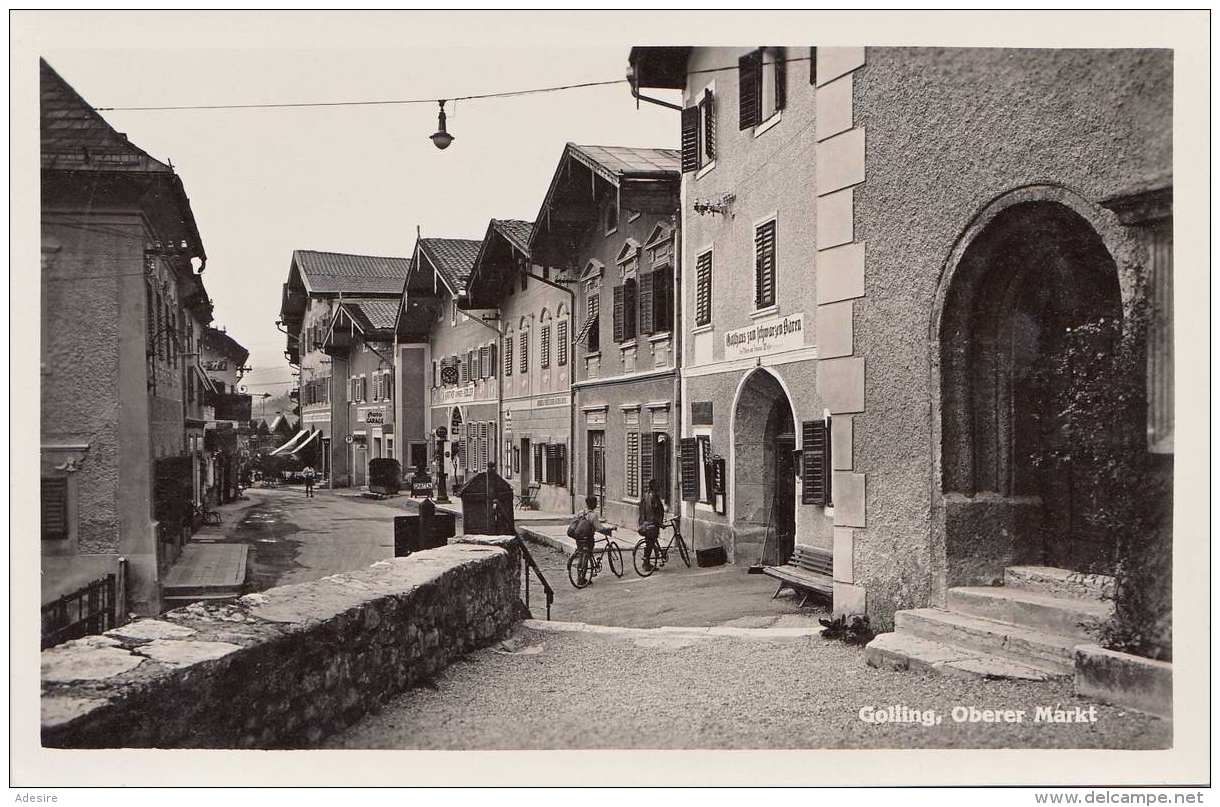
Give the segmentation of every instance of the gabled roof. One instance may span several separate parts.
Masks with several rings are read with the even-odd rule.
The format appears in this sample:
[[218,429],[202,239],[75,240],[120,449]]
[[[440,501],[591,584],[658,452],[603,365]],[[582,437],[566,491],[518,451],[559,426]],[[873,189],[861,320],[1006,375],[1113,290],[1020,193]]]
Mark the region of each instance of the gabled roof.
[[525,254],[528,255],[528,245],[533,229],[533,222],[513,219],[492,219],[491,226]]
[[462,291],[473,267],[482,242],[478,240],[443,238],[419,238],[418,243],[419,248],[425,255],[431,264],[454,293]]
[[293,254],[293,265],[299,269],[303,284],[308,294],[335,294],[339,293],[389,295],[400,295],[411,261],[406,258],[371,256],[307,250],[295,250]]
[[226,332],[214,327],[208,327],[204,332],[204,341],[206,345],[214,348],[223,354],[232,358],[240,365],[244,363],[249,356],[249,352],[245,348]]
[[40,60],[40,148],[43,167],[90,171],[132,171],[174,173],[170,166],[152,157],[128,140],[125,134],[119,133],[44,60]]
[[399,304],[398,299],[356,299],[350,300],[344,299],[342,308],[347,310],[362,330],[366,332],[389,331],[393,329]]
[[616,185],[625,177],[663,176],[680,172],[681,150],[629,147],[568,144],[574,157],[584,163]]
[[[504,281],[505,268],[511,272],[515,267],[513,252],[528,261],[529,255],[529,242],[534,226],[532,222],[512,219],[492,219],[482,242],[468,281],[465,308],[487,308],[497,306]],[[500,247],[501,242],[508,245],[507,251]]]

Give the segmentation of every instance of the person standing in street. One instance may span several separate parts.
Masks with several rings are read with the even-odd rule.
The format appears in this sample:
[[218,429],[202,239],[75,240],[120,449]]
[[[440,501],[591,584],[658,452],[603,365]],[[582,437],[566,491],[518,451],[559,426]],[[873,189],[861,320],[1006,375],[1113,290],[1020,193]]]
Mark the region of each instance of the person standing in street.
[[578,582],[583,586],[586,580],[589,563],[593,553],[596,533],[601,533],[610,537],[615,527],[602,522],[597,511],[598,500],[596,496],[590,495],[585,498],[586,510],[576,514],[570,523],[568,531],[568,536],[575,539],[578,551],[583,550],[580,554],[578,562]]
[[315,470],[311,465],[307,465],[304,469],[302,473],[305,485],[305,493],[306,497],[313,497],[315,474]]
[[659,560],[660,552],[658,541],[660,527],[665,515],[665,506],[658,493],[656,479],[649,479],[644,494],[639,501],[638,510],[638,530],[647,542],[644,554],[644,564],[646,569],[652,569],[654,558]]

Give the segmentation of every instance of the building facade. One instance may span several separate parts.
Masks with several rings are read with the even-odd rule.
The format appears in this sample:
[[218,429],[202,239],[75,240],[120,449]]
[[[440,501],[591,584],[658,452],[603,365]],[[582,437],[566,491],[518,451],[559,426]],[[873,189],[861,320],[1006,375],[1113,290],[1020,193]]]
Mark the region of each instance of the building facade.
[[676,501],[676,464],[679,328],[677,304],[679,227],[678,223],[679,153],[674,150],[567,145],[533,227],[530,242],[531,261],[548,274],[570,284],[579,327],[572,326],[574,446],[571,476],[576,498],[594,494],[608,519],[634,527],[640,495],[650,479],[657,479],[662,497],[672,510]]
[[502,439],[497,446],[499,472],[521,494],[533,493],[539,509],[560,512],[571,512],[574,488],[570,476],[572,407],[570,390],[572,359],[572,291],[550,278],[548,270],[529,261],[529,243],[533,228],[532,221],[491,220],[468,282],[467,307],[497,310],[500,341],[498,375],[501,387],[500,416]]
[[107,575],[116,575],[116,616],[156,614],[160,609],[160,579],[190,531],[195,491],[192,485],[196,445],[188,438],[187,419],[196,415],[198,336],[213,312],[201,278],[206,258],[185,190],[172,168],[147,154],[106,123],[46,62],[40,63],[42,245],[41,300],[41,469],[42,599],[44,604]]
[[[496,369],[498,349],[494,310],[475,309],[465,306],[466,284],[482,242],[468,239],[418,238],[402,293],[397,317],[395,354],[406,388],[418,391],[402,404],[402,417],[412,422],[406,445],[400,446],[400,460],[406,469],[418,470],[422,463],[433,477],[443,468],[450,491],[456,489],[495,458],[499,421],[499,393]],[[434,437],[437,427],[445,428],[445,437],[439,441]]]
[[332,487],[347,487],[353,484],[355,455],[345,438],[352,433],[348,387],[351,377],[346,359],[329,356],[322,347],[344,297],[395,302],[401,293],[409,264],[409,259],[297,250],[293,254],[288,277],[283,287],[280,321],[286,334],[286,358],[299,372],[300,431],[287,453],[296,453],[312,462],[326,484]]
[[[724,539],[736,550],[765,500],[741,485],[760,469],[740,464],[768,457],[743,445],[762,423],[757,406],[785,400],[792,411],[796,498],[824,503],[796,505],[794,540],[832,549],[835,610],[868,613],[884,626],[896,609],[943,604],[949,586],[997,582],[1006,565],[1025,563],[1081,568],[1095,563],[1083,535],[1091,502],[1071,470],[1036,474],[1030,460],[1067,436],[1061,427],[1033,429],[1044,395],[1032,383],[1054,360],[1070,328],[1119,316],[1140,296],[1151,296],[1158,313],[1148,356],[1150,450],[1171,453],[1170,322],[1172,156],[1170,134],[1173,55],[1167,51],[846,48],[720,51],[695,48],[636,48],[631,55],[634,87],[683,89],[684,142],[691,154],[683,184],[684,260],[690,282],[683,299],[687,344],[685,437],[700,439],[707,428],[711,452],[725,459]],[[758,356],[730,395],[710,388],[714,363],[742,358],[729,348],[742,336],[739,349],[775,337],[802,360],[775,366],[779,352]],[[776,271],[777,327],[741,332],[740,299],[759,301],[759,269],[770,255]],[[738,69],[698,74],[699,67],[735,58]],[[710,309],[699,290],[698,273],[711,277]],[[802,345],[783,317],[799,315]],[[706,98],[717,123],[706,137]],[[741,277],[752,277],[755,289],[734,289]],[[716,338],[699,337],[706,318]]]
[[245,365],[250,353],[222,328],[208,327],[203,333],[201,343],[202,356],[200,364],[211,385],[204,437],[204,448],[207,458],[205,486],[207,499],[210,504],[222,504],[236,500],[251,454],[251,396],[240,389],[240,381],[249,368]]
[[334,433],[334,437],[345,445],[347,466],[351,471],[351,486],[367,487],[369,462],[374,459],[395,457],[395,376],[393,360],[393,326],[397,305],[395,300],[354,298],[341,301],[323,341],[323,350],[332,358],[335,367],[345,367],[347,372],[346,384],[339,400],[332,403],[332,407],[347,406],[347,411],[343,419],[349,426],[346,434]]

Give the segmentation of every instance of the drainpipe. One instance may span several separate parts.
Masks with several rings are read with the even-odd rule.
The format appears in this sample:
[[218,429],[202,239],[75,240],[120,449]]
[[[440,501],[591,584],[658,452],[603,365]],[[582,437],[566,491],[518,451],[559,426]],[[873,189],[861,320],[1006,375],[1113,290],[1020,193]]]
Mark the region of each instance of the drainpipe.
[[[683,421],[682,383],[683,353],[683,291],[682,278],[683,254],[681,248],[683,231],[680,212],[673,217],[675,226],[673,238],[673,269],[674,275],[673,282],[674,296],[672,302],[672,312],[673,324],[672,330],[674,373],[674,411],[672,415],[675,433],[671,440],[670,476],[671,488],[668,495],[673,496],[672,483],[676,479],[681,487],[680,441]],[[691,548],[694,549],[694,520],[692,516],[691,523]],[[681,496],[679,495],[675,512],[681,516]]]

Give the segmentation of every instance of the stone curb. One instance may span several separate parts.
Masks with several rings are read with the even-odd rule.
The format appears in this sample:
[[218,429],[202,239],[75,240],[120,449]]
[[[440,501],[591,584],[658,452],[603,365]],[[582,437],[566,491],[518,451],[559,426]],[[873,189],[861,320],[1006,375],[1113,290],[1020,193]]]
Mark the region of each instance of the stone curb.
[[686,636],[698,638],[735,638],[760,641],[787,641],[820,636],[821,627],[813,628],[748,628],[721,626],[705,627],[692,627],[670,626],[655,628],[634,628],[596,625],[587,623],[533,620],[523,620],[522,626],[539,632],[560,633],[586,633],[637,638],[663,636]]

